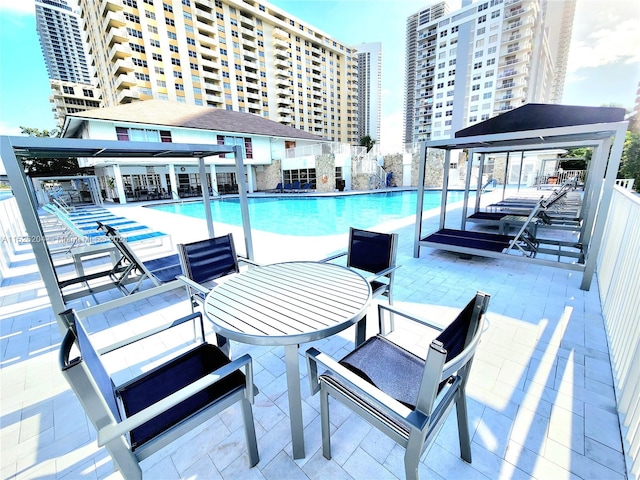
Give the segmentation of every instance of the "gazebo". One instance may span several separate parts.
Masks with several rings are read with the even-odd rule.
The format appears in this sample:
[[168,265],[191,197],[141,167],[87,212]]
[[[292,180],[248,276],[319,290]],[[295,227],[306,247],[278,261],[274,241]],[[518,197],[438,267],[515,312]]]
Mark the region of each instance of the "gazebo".
[[[231,153],[235,155],[236,174],[239,182],[239,193],[247,257],[253,259],[253,248],[249,216],[244,166],[241,147],[232,145],[190,144],[72,139],[0,136],[0,153],[29,239],[30,239],[35,258],[54,312],[59,314],[68,308],[57,280],[55,268],[38,213],[38,205],[33,185],[24,172],[21,159],[26,158],[92,157],[131,158],[146,158],[161,162],[169,158],[180,158],[182,162],[192,162],[198,165],[204,179],[205,169],[204,158],[214,155]],[[209,236],[214,237],[208,190],[203,188],[203,196]],[[176,285],[166,284],[155,288],[169,290]],[[59,326],[63,327],[65,321],[58,317]]]
[[[414,257],[418,257],[423,246],[469,255],[502,258],[506,255],[513,259],[584,272],[581,287],[585,291],[590,287],[606,221],[606,216],[621,157],[628,122],[624,121],[625,112],[623,108],[528,104],[457,132],[455,138],[424,142],[421,146],[420,156],[414,246]],[[574,261],[564,262],[531,256],[513,255],[511,240],[504,235],[495,235],[495,240],[501,237],[502,245],[489,236],[487,242],[480,240],[481,234],[466,229],[470,190],[476,190],[475,211],[479,208],[482,189],[482,172],[488,155],[521,153],[544,150],[588,147],[594,150],[588,166],[581,210],[581,221],[578,244],[581,251]],[[435,150],[444,151],[444,170],[439,230],[423,234],[423,198],[427,157]],[[446,214],[450,164],[452,150],[468,150],[468,161],[461,223],[459,228],[446,228]],[[477,185],[471,185],[471,171],[476,160],[479,171]],[[494,234],[482,232],[482,237]]]

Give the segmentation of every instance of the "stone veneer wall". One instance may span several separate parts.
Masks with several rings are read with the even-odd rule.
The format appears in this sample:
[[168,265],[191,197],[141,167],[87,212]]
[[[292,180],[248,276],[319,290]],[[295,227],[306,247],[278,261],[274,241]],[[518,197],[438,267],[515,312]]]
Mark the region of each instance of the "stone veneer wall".
[[[403,158],[402,154],[392,154],[390,155],[385,155],[384,158],[383,167],[386,173],[393,172],[392,182],[392,186],[403,186]],[[386,177],[384,180],[386,183]]]
[[264,165],[262,172],[256,171],[256,185],[255,187],[256,191],[263,191],[275,188],[282,180],[281,175],[281,160],[275,160],[269,165]]
[[[316,192],[334,192],[336,188],[335,165],[335,156],[332,154],[323,154],[316,156]],[[322,181],[326,175],[326,182]]]

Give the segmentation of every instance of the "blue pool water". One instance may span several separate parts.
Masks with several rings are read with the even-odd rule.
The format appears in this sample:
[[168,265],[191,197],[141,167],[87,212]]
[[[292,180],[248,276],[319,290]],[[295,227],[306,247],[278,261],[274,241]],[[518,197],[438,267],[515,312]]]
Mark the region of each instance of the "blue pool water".
[[[252,198],[248,199],[249,212],[252,229],[292,236],[314,236],[331,235],[347,233],[350,226],[366,229],[385,222],[415,215],[417,195],[417,191],[399,191],[378,193],[337,196],[301,196]],[[238,226],[243,225],[238,197],[211,201],[211,206],[213,221]],[[149,208],[201,219],[205,218],[203,202],[158,205]],[[424,195],[424,210],[440,207],[441,191],[426,191]],[[448,192],[448,202],[463,201],[463,192]]]

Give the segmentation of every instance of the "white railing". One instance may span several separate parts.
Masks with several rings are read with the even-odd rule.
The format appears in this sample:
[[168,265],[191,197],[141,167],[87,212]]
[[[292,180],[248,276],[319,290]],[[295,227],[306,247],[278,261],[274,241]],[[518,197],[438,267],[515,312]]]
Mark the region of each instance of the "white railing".
[[609,351],[614,379],[619,416],[629,477],[640,477],[640,302],[637,295],[640,290],[640,197],[615,186],[609,211],[602,246],[597,260],[598,282],[603,314],[609,343]]
[[6,278],[8,270],[15,258],[21,238],[26,236],[26,231],[17,204],[15,197],[10,197],[0,201],[0,228],[2,232],[2,236],[0,239],[0,280]]
[[632,179],[616,179],[615,181],[616,185],[618,185],[625,189],[630,190],[632,190],[634,185],[635,179],[631,178]]

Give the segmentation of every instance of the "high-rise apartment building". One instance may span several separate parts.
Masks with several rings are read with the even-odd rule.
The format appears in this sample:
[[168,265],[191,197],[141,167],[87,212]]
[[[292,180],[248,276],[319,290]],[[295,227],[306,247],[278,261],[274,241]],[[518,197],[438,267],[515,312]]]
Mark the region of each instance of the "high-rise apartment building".
[[378,42],[374,43],[364,43],[357,46],[358,78],[358,110],[358,139],[368,136],[378,144],[381,144],[381,115],[382,93],[382,43]]
[[554,73],[550,103],[561,103],[563,95],[567,67],[577,0],[565,0],[561,1],[549,0],[543,0],[542,7],[544,18],[545,28],[548,39],[551,56],[554,61],[554,65],[553,69]]
[[37,31],[52,90],[50,100],[53,106],[52,110],[60,125],[66,114],[82,111],[100,106],[98,92],[91,84],[91,77],[80,27],[80,17],[78,13],[73,11],[65,0],[35,0],[35,6]]
[[406,142],[411,142],[413,137],[414,117],[416,94],[416,81],[418,54],[417,50],[418,46],[418,33],[422,26],[446,15],[449,11],[449,7],[445,0],[427,7],[408,17],[406,24],[406,45],[405,68],[405,96],[404,111],[403,140]]
[[[558,100],[558,85],[564,81],[553,72],[561,49],[551,49],[549,30],[556,28],[545,24],[545,12],[542,8],[542,0],[487,0],[465,3],[461,9],[437,16],[432,15],[430,20],[420,21],[420,12],[407,20],[407,37],[415,39],[407,47],[407,84],[405,104],[405,142],[412,142],[448,138],[461,129],[527,103],[551,103]],[[560,27],[567,29],[570,40],[571,22]],[[438,11],[443,12],[447,8],[441,7]],[[553,41],[560,45],[561,40]]]
[[330,140],[357,143],[357,59],[355,50],[270,4],[251,0],[88,0],[79,0],[90,57],[94,60],[95,81],[102,93],[103,104],[107,106],[154,98],[253,113],[324,137]]

